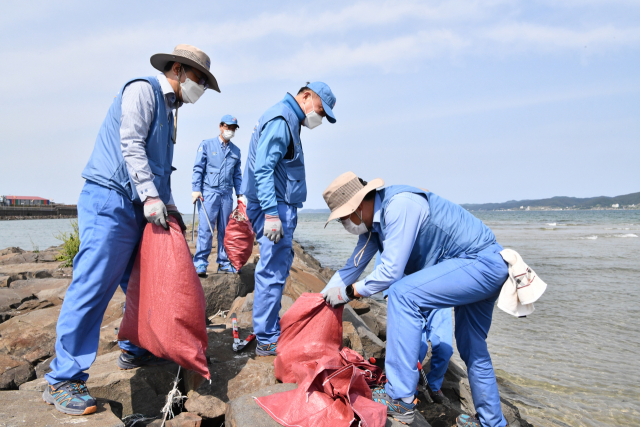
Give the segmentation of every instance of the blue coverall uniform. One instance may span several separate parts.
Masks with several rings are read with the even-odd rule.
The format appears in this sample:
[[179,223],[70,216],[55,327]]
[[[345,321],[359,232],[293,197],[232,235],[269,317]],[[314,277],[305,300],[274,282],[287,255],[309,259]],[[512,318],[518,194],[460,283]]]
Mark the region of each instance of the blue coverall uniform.
[[[491,230],[478,219],[459,206],[432,193],[408,186],[393,186],[376,191],[373,222],[369,244],[365,247],[369,234],[361,235],[352,255],[343,269],[339,270],[332,280],[332,285],[344,286],[354,283],[377,251],[381,250],[381,264],[365,279],[354,284],[356,291],[366,297],[389,288],[385,370],[388,380],[385,390],[394,400],[413,396],[418,382],[417,360],[421,357],[425,321],[434,310],[455,308],[455,333],[458,350],[468,369],[469,380],[475,407],[483,426],[502,427],[507,423],[501,411],[500,399],[494,372],[486,343],[486,338],[490,327],[494,303],[508,274],[508,267],[499,253],[502,249]],[[364,246],[364,252],[358,266],[354,266],[354,259]]]
[[[82,174],[86,181],[78,201],[78,218],[80,247],[73,263],[73,280],[65,296],[56,328],[57,336],[55,345],[56,357],[50,364],[52,371],[44,375],[50,384],[71,380],[87,380],[88,376],[86,372],[94,361],[98,350],[100,327],[106,308],[119,285],[126,294],[128,282],[146,222],[140,197],[127,169],[122,152],[120,129],[123,91],[128,84],[137,80],[144,80],[151,84],[155,98],[155,110],[145,143],[146,156],[153,175],[153,183],[163,203],[168,204],[171,199],[170,176],[172,172],[173,145],[173,114],[166,109],[164,95],[158,77],[147,77],[128,81],[115,98],[100,129],[91,157]],[[148,352],[126,341],[120,341],[119,346],[137,356],[143,355]]]
[[[450,359],[453,354],[453,326],[451,308],[439,309],[430,311],[423,322],[423,329],[419,357],[420,363],[424,360],[428,352],[428,342],[432,343],[432,355],[430,361],[430,369],[427,375],[428,384],[432,391],[436,392],[440,390],[447,370]],[[336,273],[337,280],[331,280],[324,289],[337,286],[343,286],[339,275]],[[375,269],[381,262],[380,251],[376,254]],[[382,292],[385,297],[388,296],[388,288]]]
[[[292,241],[297,222],[297,211],[305,200],[307,194],[305,177],[304,156],[300,139],[300,126],[305,117],[294,97],[288,93],[283,100],[272,107],[263,114],[254,128],[251,139],[241,192],[248,200],[247,212],[260,246],[260,258],[255,271],[255,291],[253,310],[253,320],[254,332],[260,344],[276,343],[280,335],[279,314],[283,290],[294,256]],[[265,214],[278,215],[282,224],[284,235],[277,244],[273,242],[263,235]]]
[[209,265],[208,258],[211,252],[213,236],[202,208],[203,204],[212,227],[217,227],[218,248],[217,263],[224,267],[230,264],[224,246],[224,240],[225,232],[233,206],[232,192],[235,187],[236,194],[241,194],[240,189],[242,184],[241,161],[241,150],[230,141],[225,144],[219,135],[217,138],[205,140],[201,143],[198,149],[192,175],[192,191],[198,191],[202,193],[204,200],[204,204],[198,203],[199,221],[197,247],[193,262],[197,269],[205,269]]

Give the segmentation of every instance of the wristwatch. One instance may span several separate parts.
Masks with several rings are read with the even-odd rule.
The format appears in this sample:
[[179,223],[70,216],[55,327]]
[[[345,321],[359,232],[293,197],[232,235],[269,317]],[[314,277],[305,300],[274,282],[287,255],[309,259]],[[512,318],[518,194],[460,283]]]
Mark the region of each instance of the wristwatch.
[[346,293],[349,299],[354,300],[352,299],[357,299],[359,298],[355,297],[353,285],[350,285],[346,287]]

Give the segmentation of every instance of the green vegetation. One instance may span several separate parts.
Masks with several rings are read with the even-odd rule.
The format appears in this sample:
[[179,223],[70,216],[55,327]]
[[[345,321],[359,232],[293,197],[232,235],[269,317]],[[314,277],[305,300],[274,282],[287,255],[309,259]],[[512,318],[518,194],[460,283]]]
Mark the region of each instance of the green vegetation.
[[34,253],[39,253],[39,246],[35,244],[29,234],[29,238],[31,242],[32,246],[33,249],[32,249]]
[[73,230],[72,232],[61,232],[57,235],[55,237],[63,242],[63,246],[61,251],[56,258],[59,261],[63,261],[62,267],[69,267],[73,266],[73,260],[79,250],[80,245],[78,220],[72,220],[71,223]]
[[604,196],[588,198],[559,197],[537,200],[530,200],[510,201],[502,203],[470,204],[462,204],[461,206],[470,211],[484,211],[514,209],[519,210],[520,206],[526,207],[528,206],[532,209],[539,208],[560,209],[593,209],[604,208],[611,209],[613,204],[618,204],[620,208],[627,208],[632,205],[636,205],[630,209],[636,209],[640,204],[640,192],[613,197],[608,197]]

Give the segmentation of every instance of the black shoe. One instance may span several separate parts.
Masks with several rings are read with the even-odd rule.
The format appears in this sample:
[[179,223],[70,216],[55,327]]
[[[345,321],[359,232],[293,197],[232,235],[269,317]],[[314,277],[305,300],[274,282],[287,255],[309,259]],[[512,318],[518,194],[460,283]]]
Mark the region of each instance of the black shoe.
[[122,352],[117,361],[117,366],[122,370],[128,370],[137,368],[143,366],[150,366],[163,365],[172,363],[171,361],[157,357],[149,352],[142,356],[136,356],[124,350],[121,350]]
[[97,408],[96,402],[89,393],[84,381],[65,381],[52,385],[48,385],[43,394],[43,399],[47,404],[54,405],[57,410],[68,415],[87,415],[96,412]]
[[428,392],[429,396],[435,403],[440,404],[449,404],[450,402],[448,398],[443,394],[441,390],[439,390],[435,392],[430,389],[430,387],[427,387]]
[[376,387],[372,392],[372,396],[373,400],[386,406],[387,408],[387,415],[392,417],[403,424],[411,424],[414,420],[415,415],[414,411],[417,403],[417,398],[411,403],[407,403],[402,400],[395,400],[386,393],[384,386]]

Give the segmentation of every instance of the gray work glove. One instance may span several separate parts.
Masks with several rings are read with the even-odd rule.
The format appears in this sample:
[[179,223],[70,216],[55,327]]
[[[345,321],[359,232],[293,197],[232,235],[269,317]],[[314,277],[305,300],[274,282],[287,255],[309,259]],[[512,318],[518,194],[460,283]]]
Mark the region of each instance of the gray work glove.
[[283,230],[281,222],[278,215],[271,215],[265,214],[265,218],[264,229],[263,234],[270,240],[277,244],[283,236]]
[[192,192],[193,205],[194,204],[195,204],[198,199],[203,200],[203,196],[201,192],[199,191],[195,191],[197,192]]
[[334,308],[338,307],[347,303],[350,301],[346,293],[346,287],[339,287],[339,286],[324,290],[322,293],[324,300]]
[[166,222],[167,213],[167,209],[162,201],[159,197],[148,197],[144,203],[144,214],[147,221],[156,225],[162,226],[166,230],[170,229],[169,228]]

